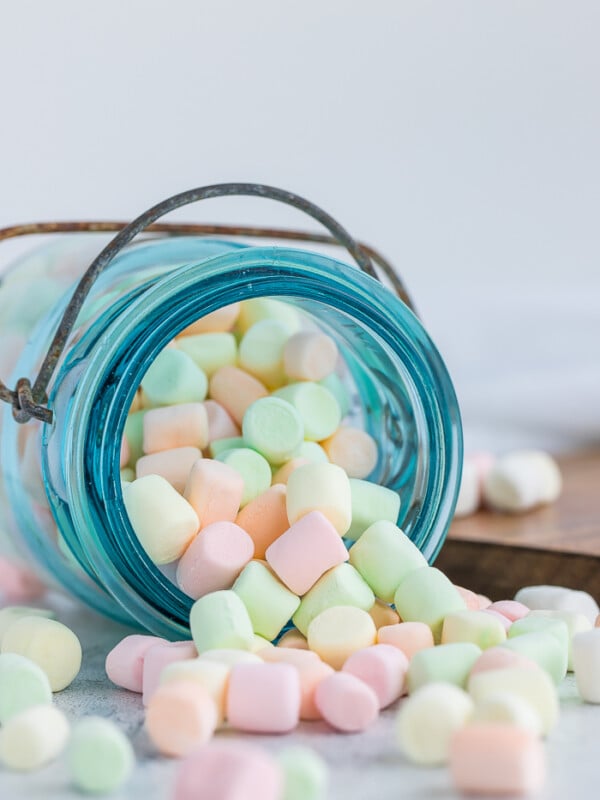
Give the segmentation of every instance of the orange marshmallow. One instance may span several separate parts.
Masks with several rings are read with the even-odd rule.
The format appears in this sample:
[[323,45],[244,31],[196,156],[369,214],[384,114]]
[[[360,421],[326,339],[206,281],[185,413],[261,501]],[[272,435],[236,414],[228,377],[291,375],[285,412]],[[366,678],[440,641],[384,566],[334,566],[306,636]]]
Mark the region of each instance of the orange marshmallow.
[[302,331],[290,337],[286,343],[283,356],[285,373],[290,379],[297,380],[319,381],[329,375],[335,368],[338,355],[338,349],[334,340],[329,336],[318,331]]
[[387,626],[389,626],[400,623],[400,618],[398,614],[391,606],[379,599],[376,599],[375,603],[368,613],[369,613],[373,620],[377,629]]
[[217,725],[218,713],[215,702],[207,690],[196,682],[182,680],[160,686],[152,696],[146,712],[145,727],[152,742],[163,755],[178,757],[186,755],[198,747],[207,743],[211,738]]
[[254,542],[254,557],[258,559],[264,559],[267,548],[289,528],[286,506],[286,487],[279,484],[271,487],[245,505],[240,511],[235,519],[236,523],[247,532]]
[[203,403],[207,416],[208,424],[208,442],[226,438],[232,438],[239,437],[241,433],[240,429],[223,406],[213,400],[205,400]]
[[335,673],[333,668],[319,659],[317,662],[307,662],[300,666],[296,665],[299,673],[301,694],[300,715],[300,719],[307,721],[322,719],[322,715],[317,706],[315,700],[315,695],[317,688],[322,681]]
[[330,462],[344,468],[349,478],[364,479],[371,473],[377,464],[378,456],[377,442],[367,433],[357,428],[347,427],[341,427],[331,436],[320,443],[327,454]]
[[300,649],[303,650],[308,650],[308,644],[306,639],[297,629],[290,629],[283,634],[276,647]]
[[210,380],[209,389],[210,397],[226,409],[229,414],[237,424],[241,426],[246,409],[255,401],[268,396],[269,392],[261,382],[246,372],[234,366],[224,366],[215,372]]
[[191,504],[198,516],[201,529],[214,522],[225,521],[233,522],[237,516],[244,490],[244,482],[242,477],[238,472],[228,465],[216,460],[200,458],[195,463],[190,471],[184,495],[186,500]]
[[148,455],[143,456],[136,461],[136,478],[141,478],[150,475],[159,475],[169,482],[178,492],[183,493],[191,470],[195,462],[202,457],[199,449],[195,447],[179,447]]
[[377,633],[377,642],[381,644],[389,644],[401,650],[407,657],[410,660],[416,652],[434,646],[433,634],[430,627],[424,623],[415,621],[416,622],[402,622],[397,624],[380,627]]
[[214,332],[227,332],[232,328],[236,321],[242,305],[238,302],[220,308],[200,318],[182,331],[178,336],[186,336]]
[[311,462],[307,458],[297,457],[288,461],[284,464],[273,474],[272,485],[281,484],[287,484],[289,477],[295,469]]
[[143,449],[145,454],[152,454],[175,448],[192,447],[202,449],[206,447],[209,441],[208,420],[206,409],[203,403],[186,403],[149,410],[144,416],[143,423]]

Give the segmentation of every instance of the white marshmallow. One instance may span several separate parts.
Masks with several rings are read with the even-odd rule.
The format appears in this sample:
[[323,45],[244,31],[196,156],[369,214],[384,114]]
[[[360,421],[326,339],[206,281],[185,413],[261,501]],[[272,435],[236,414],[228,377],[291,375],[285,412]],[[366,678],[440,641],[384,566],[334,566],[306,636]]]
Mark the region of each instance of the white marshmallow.
[[455,517],[461,517],[468,516],[475,513],[478,509],[480,505],[481,497],[479,474],[475,463],[465,458],[463,468],[459,493],[454,514]]
[[568,660],[568,670],[573,672],[572,645],[573,636],[578,633],[588,631],[593,627],[588,617],[582,614],[572,611],[539,609],[541,610],[531,610],[529,616],[547,617],[564,621],[567,626],[568,632],[569,651]]
[[32,707],[9,719],[0,730],[0,762],[8,768],[21,771],[28,771],[41,768],[59,755],[65,746],[69,735],[69,724],[63,712],[51,705]]
[[486,477],[483,487],[483,495],[486,503],[496,509],[509,512],[520,512],[529,510],[539,505],[554,502],[560,494],[562,486],[561,474],[557,464],[551,456],[541,451],[524,451],[510,453],[497,460]]
[[594,628],[588,631],[576,634],[573,638],[573,661],[576,680],[579,691],[584,701],[596,704],[600,704],[600,628]]
[[596,601],[588,593],[559,586],[543,585],[522,587],[516,594],[514,599],[532,610],[547,610],[568,611],[582,614],[588,618],[593,626],[600,609]]
[[500,691],[483,698],[476,706],[472,721],[477,722],[498,722],[505,723],[529,730],[539,736],[542,732],[542,723],[539,715],[532,705],[525,699],[517,694],[513,694],[507,691]]

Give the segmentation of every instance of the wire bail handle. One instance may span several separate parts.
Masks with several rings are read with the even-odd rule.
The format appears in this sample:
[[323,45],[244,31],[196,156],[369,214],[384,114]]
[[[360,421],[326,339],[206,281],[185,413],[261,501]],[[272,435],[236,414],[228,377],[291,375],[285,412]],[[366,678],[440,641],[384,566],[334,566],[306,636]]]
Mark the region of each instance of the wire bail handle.
[[[309,201],[291,192],[274,187],[251,183],[223,183],[192,189],[175,195],[152,207],[125,226],[120,223],[53,223],[18,227],[0,231],[0,239],[31,233],[73,231],[115,230],[119,231],[94,260],[81,278],[67,306],[33,385],[28,378],[19,378],[15,390],[10,390],[0,379],[0,400],[12,404],[14,421],[23,424],[34,418],[46,423],[52,423],[54,413],[47,406],[47,389],[80,311],[95,281],[117,255],[140,233],[146,230],[176,235],[195,233],[219,232],[235,236],[250,236],[297,239],[337,244],[345,248],[362,271],[379,280],[372,261],[376,260],[391,281],[396,292],[408,306],[412,305],[401,281],[392,268],[376,251],[357,241],[330,215]],[[224,196],[252,196],[275,200],[296,208],[322,224],[332,236],[322,236],[300,232],[272,229],[170,224],[155,224],[157,220],[174,210],[199,201]]]

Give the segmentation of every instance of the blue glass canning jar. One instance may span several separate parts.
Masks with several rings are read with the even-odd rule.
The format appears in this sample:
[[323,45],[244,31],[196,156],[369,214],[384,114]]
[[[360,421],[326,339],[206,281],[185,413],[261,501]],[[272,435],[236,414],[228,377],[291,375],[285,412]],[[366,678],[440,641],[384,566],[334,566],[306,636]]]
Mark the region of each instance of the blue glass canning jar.
[[[154,566],[140,546],[124,510],[119,467],[120,443],[126,417],[140,381],[155,357],[180,331],[205,314],[244,299],[269,296],[293,304],[335,339],[347,368],[346,378],[353,391],[352,417],[379,442],[379,461],[369,479],[397,491],[402,499],[398,523],[432,563],[440,549],[452,516],[459,486],[462,457],[462,433],[456,397],[444,363],[418,318],[384,285],[354,266],[307,250],[255,246],[190,236],[131,243],[112,260],[92,289],[71,332],[48,394],[48,406],[53,412],[53,423],[15,424],[6,405],[1,434],[1,481],[5,494],[5,523],[18,547],[52,579],[91,606],[116,619],[171,638],[185,636],[191,600],[178,589],[167,570]],[[70,291],[37,321],[12,375],[34,375],[71,297]],[[69,261],[80,246],[80,240],[70,239],[44,254],[48,267]],[[19,264],[19,275],[27,281],[27,263]],[[0,342],[11,334],[0,325]],[[0,283],[0,312],[5,287]]]

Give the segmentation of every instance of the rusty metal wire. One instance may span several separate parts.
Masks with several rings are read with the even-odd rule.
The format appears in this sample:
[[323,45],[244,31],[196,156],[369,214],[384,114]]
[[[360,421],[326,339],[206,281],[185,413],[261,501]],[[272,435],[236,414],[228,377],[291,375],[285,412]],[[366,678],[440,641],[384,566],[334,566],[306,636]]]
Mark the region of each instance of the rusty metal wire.
[[[28,235],[82,232],[118,232],[92,263],[79,282],[67,307],[33,386],[27,378],[18,379],[16,390],[10,390],[0,379],[0,400],[12,405],[14,419],[21,424],[35,418],[47,423],[52,422],[52,411],[43,404],[47,401],[46,391],[80,310],[96,279],[118,253],[140,233],[155,233],[170,236],[209,235],[303,241],[344,247],[362,270],[376,279],[380,277],[373,266],[375,262],[401,300],[410,308],[414,307],[403,283],[389,262],[373,248],[357,241],[327,213],[308,201],[290,192],[258,184],[217,184],[180,193],[152,207],[130,223],[113,221],[53,222],[23,224],[0,229],[0,241]],[[297,208],[318,221],[329,231],[329,235],[295,230],[263,227],[157,222],[160,217],[182,206],[208,198],[235,195],[254,196],[277,200]]]

